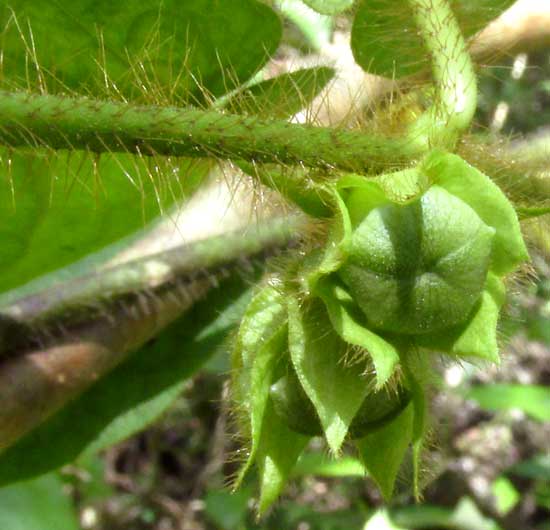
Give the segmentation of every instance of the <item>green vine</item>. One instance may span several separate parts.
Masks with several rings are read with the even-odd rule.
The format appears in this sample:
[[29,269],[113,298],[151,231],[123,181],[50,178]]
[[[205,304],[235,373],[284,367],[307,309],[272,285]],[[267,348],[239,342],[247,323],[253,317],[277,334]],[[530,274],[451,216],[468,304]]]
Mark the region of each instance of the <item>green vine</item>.
[[[485,172],[493,166],[486,160],[474,166],[456,153],[468,153],[460,141],[470,127],[476,106],[476,77],[465,39],[448,0],[407,0],[416,31],[407,34],[425,50],[431,62],[432,85],[412,93],[422,108],[390,135],[368,130],[316,126],[289,122],[290,111],[263,117],[252,85],[253,108],[248,114],[227,95],[210,108],[143,105],[118,101],[18,90],[0,90],[0,142],[8,152],[80,151],[110,157],[122,153],[139,160],[178,157],[230,160],[253,179],[277,191],[305,215],[282,226],[276,217],[265,225],[265,231],[227,235],[187,247],[187,255],[172,252],[139,260],[99,275],[94,273],[41,293],[5,302],[0,308],[4,317],[29,323],[69,323],[78,309],[103,296],[111,301],[138,295],[144,282],[152,289],[162,288],[163,295],[191,270],[204,271],[204,283],[218,281],[217,273],[245,258],[300,240],[300,248],[278,259],[248,305],[233,344],[231,394],[238,426],[249,447],[234,486],[240,486],[253,466],[258,467],[260,488],[259,513],[265,512],[281,492],[295,464],[312,437],[323,436],[333,456],[338,456],[349,441],[386,499],[391,497],[403,460],[412,453],[414,494],[419,499],[423,451],[430,426],[429,413],[433,353],[459,360],[499,362],[497,327],[508,279],[529,258],[517,215],[528,217],[549,211],[530,204],[517,208]],[[0,442],[0,447],[9,445],[48,415],[24,420],[24,406],[5,385],[22,419]],[[310,1],[306,3],[327,14],[347,10],[353,2]],[[392,2],[358,2],[358,16],[368,19],[371,10],[386,9]],[[129,348],[116,337],[112,342],[125,354]],[[61,393],[54,407],[61,407],[69,397]],[[112,357],[101,374],[120,360]],[[354,28],[354,39],[360,41],[360,29]],[[251,1],[252,9],[268,8]],[[178,312],[172,303],[169,320]],[[152,335],[142,332],[140,344]],[[133,335],[131,327],[120,334]],[[395,69],[400,57],[392,58]]]

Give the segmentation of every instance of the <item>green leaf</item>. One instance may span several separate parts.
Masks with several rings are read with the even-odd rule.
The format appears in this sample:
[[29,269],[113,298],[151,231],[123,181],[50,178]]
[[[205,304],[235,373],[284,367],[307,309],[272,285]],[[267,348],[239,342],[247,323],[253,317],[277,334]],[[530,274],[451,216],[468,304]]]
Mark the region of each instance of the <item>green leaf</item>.
[[364,477],[367,472],[366,468],[358,459],[348,456],[343,456],[337,459],[332,458],[322,453],[304,453],[299,459],[292,472],[292,477],[296,477],[312,475],[317,476],[330,478],[341,477]]
[[176,321],[157,337],[155,341],[139,350],[126,361],[49,419],[0,455],[0,484],[6,484],[45,473],[72,461],[84,454],[90,454],[110,446],[143,429],[158,418],[173,402],[181,392],[184,380],[198,370],[223,344],[228,332],[240,320],[252,293],[243,280],[235,279],[222,284],[202,301],[193,306],[193,310]]
[[432,178],[434,182],[465,202],[475,211],[486,224],[496,230],[493,246],[491,268],[497,275],[503,275],[513,271],[520,264],[526,261],[529,257],[522,235],[516,212],[500,188],[493,183],[490,178],[456,155],[439,151],[433,151],[426,159],[423,165],[424,171]]
[[379,335],[367,329],[360,312],[353,299],[346,290],[340,287],[332,280],[328,278],[319,282],[317,293],[321,296],[327,308],[331,322],[335,330],[345,342],[364,348],[372,359],[376,373],[376,390],[380,389],[392,375],[399,360],[399,355],[396,347]]
[[205,499],[205,516],[214,523],[219,530],[238,530],[244,528],[244,524],[248,513],[248,503],[251,491],[244,489],[233,493],[226,490],[211,490],[207,492]]
[[244,114],[261,115],[262,117],[287,118],[292,116],[309,104],[329,82],[334,76],[334,69],[327,67],[314,67],[283,74],[259,83],[255,84],[232,95],[226,103],[225,108],[229,111],[236,114]]
[[350,8],[353,4],[355,0],[303,0],[305,4],[306,4],[316,11],[322,14],[329,15],[333,15],[338,14]]
[[396,2],[392,0],[361,0],[358,6],[352,27],[351,40],[352,52],[357,63],[367,72],[391,78],[398,78],[413,74],[428,66],[427,52],[415,26],[413,10],[408,2]]
[[550,454],[538,454],[530,459],[518,463],[511,467],[507,472],[523,477],[550,482]]
[[501,307],[505,299],[505,288],[503,282],[491,272],[488,276],[485,289],[482,293],[480,300],[466,324],[457,326],[441,333],[433,333],[425,336],[419,335],[416,340],[417,345],[434,350],[438,350],[459,357],[473,357],[499,363],[499,351],[497,339],[497,326]]
[[464,34],[466,37],[470,37],[488,25],[488,23],[499,16],[517,0],[452,0],[452,5]]
[[275,367],[282,354],[286,349],[288,333],[286,320],[287,314],[283,293],[276,287],[269,285],[261,290],[253,299],[248,307],[240,327],[234,354],[234,369],[236,373],[237,399],[245,408],[250,421],[250,447],[247,460],[242,468],[236,481],[235,488],[239,486],[255,458],[260,440],[262,427],[264,423],[264,416]]
[[364,362],[350,364],[350,360],[346,358],[348,347],[334,331],[324,306],[320,300],[314,299],[309,303],[305,303],[300,306],[294,298],[288,300],[289,316],[289,346],[292,362],[299,380],[317,412],[329,446],[334,454],[338,453],[353,419],[370,389],[365,378],[364,369]]
[[546,422],[550,421],[550,387],[535,385],[505,384],[491,384],[474,387],[466,393],[466,398],[471,399],[477,402],[481,408],[492,411],[497,411],[515,409],[520,409],[534,419],[542,422]]
[[[168,162],[157,161],[158,173],[152,174],[147,162],[128,155],[108,154],[96,159],[89,155],[74,155],[59,153],[55,155],[8,153],[3,151],[0,156],[6,155],[10,162],[0,168],[0,177],[12,184],[0,187],[0,238],[3,244],[0,249],[0,292],[24,284],[35,277],[66,265],[144,227],[146,223],[158,216],[160,211],[186,198],[202,179],[210,166],[206,163],[193,164],[181,158],[176,166]],[[176,176],[170,182],[159,176],[164,172]]]
[[77,515],[70,498],[63,490],[63,483],[56,474],[50,474],[34,480],[0,489],[0,528],[8,530],[41,530],[58,528],[65,530],[80,530]]
[[262,433],[256,459],[259,469],[261,491],[258,510],[261,516],[276,500],[280,494],[297,460],[310,438],[290,430],[274,412],[271,400],[269,400],[264,418],[265,425],[262,429]]
[[491,490],[496,502],[496,508],[500,516],[504,516],[510,512],[518,503],[520,500],[521,496],[510,480],[506,477],[501,475],[495,479],[491,485]]
[[391,519],[398,528],[414,529],[423,530],[427,528],[446,528],[454,530],[458,529],[463,530],[500,530],[498,524],[490,519],[483,516],[476,504],[469,497],[463,497],[452,511],[438,506],[432,506],[424,504],[404,507],[395,509],[391,511]]
[[[418,33],[414,18],[415,13],[409,2],[390,0],[362,0],[358,6],[352,29],[351,40],[352,49],[356,62],[366,71],[391,78],[401,78],[429,68],[430,55]],[[514,2],[512,0],[453,0],[452,7],[464,35],[468,37],[474,34]]]
[[[223,94],[250,78],[276,50],[281,36],[281,23],[276,14],[267,6],[255,0],[233,0],[229,2],[214,0],[195,0],[188,2],[173,0],[129,0],[123,3],[104,0],[84,0],[77,2],[69,0],[14,0],[0,9],[0,27],[7,28],[3,35],[4,76],[9,72],[7,81],[26,86],[29,74],[32,88],[38,85],[35,66],[27,67],[28,50],[34,49],[42,77],[48,78],[46,84],[56,91],[70,89],[104,89],[105,75],[127,97],[158,98],[158,92],[186,98],[202,98],[203,91],[216,95]],[[9,21],[13,12],[18,22]]]
[[391,499],[396,478],[413,436],[413,428],[414,408],[410,403],[395,419],[376,431],[361,439],[355,441],[362,460],[369,474],[377,484],[386,500]]

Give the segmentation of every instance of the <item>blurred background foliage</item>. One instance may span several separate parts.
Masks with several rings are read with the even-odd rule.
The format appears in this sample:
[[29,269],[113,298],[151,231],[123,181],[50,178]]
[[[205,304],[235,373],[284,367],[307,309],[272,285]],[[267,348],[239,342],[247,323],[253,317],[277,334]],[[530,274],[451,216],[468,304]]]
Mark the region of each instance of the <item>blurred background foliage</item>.
[[[226,487],[237,467],[239,442],[235,435],[227,399],[228,351],[218,344],[216,352],[200,373],[177,387],[178,400],[149,429],[97,454],[87,453],[72,464],[38,478],[0,489],[0,528],[8,530],[86,529],[95,530],[248,530],[261,529],[332,530],[441,529],[478,530],[550,530],[550,264],[546,222],[544,218],[531,227],[541,237],[533,237],[532,267],[516,277],[501,329],[504,347],[502,366],[481,369],[468,365],[440,365],[440,386],[433,398],[433,446],[425,464],[427,485],[423,504],[413,504],[405,468],[393,505],[385,506],[373,485],[363,478],[363,468],[351,453],[336,463],[330,460],[324,447],[302,458],[294,474],[294,482],[268,517],[258,522],[254,515],[254,479],[234,495]],[[506,135],[514,142],[534,142],[547,137],[550,120],[550,50],[511,56],[496,65],[481,68],[478,134]],[[267,68],[275,70],[285,61],[317,62],[324,42],[350,29],[345,16],[334,19],[317,15],[294,2],[274,2],[284,18],[284,44]]]

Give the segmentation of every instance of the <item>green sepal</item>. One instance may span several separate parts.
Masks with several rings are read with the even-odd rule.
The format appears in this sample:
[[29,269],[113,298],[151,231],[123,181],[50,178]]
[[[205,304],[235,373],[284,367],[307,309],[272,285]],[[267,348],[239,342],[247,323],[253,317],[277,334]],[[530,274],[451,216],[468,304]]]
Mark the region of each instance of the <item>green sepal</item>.
[[378,486],[385,500],[389,501],[393,493],[396,478],[413,436],[414,407],[411,402],[395,419],[376,431],[355,442],[361,460],[370,475]]
[[370,178],[355,174],[346,174],[338,180],[338,188],[341,194],[345,197],[344,201],[350,213],[350,218],[354,227],[358,225],[365,216],[373,209],[389,202],[404,205],[414,201],[429,188],[430,182],[427,175],[416,166],[398,171],[386,173]]
[[319,253],[313,253],[300,274],[302,283],[306,292],[313,292],[320,278],[337,270],[345,261],[352,234],[352,226],[347,207],[337,189],[333,188],[327,188],[327,192],[331,195],[334,207],[334,217],[332,221],[328,241],[323,251]]
[[258,510],[260,516],[274,503],[280,494],[289,476],[310,438],[289,429],[279,417],[275,414],[271,400],[267,401],[264,421],[264,426],[258,447],[256,461],[259,469],[260,495]]
[[338,454],[353,419],[370,389],[365,378],[365,363],[355,362],[350,365],[347,361],[348,345],[337,335],[333,329],[325,307],[320,299],[314,298],[300,305],[296,299],[288,299],[289,322],[289,347],[291,359],[297,376],[306,394],[313,404],[321,422],[327,443],[334,454]]
[[364,348],[372,359],[376,373],[376,390],[380,390],[392,375],[399,360],[399,355],[395,346],[378,334],[369,330],[362,322],[363,318],[361,312],[348,292],[331,278],[327,277],[320,281],[316,292],[322,299],[327,309],[333,328],[345,342]]
[[412,396],[412,406],[414,410],[412,428],[412,452],[413,474],[413,490],[415,498],[419,500],[421,496],[420,491],[420,467],[423,448],[428,427],[428,402],[425,390],[429,384],[430,376],[430,371],[429,356],[421,352],[408,351],[403,353],[401,357],[405,384]]
[[239,487],[255,458],[260,439],[266,405],[275,367],[286,349],[288,334],[286,307],[283,302],[283,294],[274,286],[266,286],[252,300],[242,321],[233,356],[233,367],[238,379],[234,382],[236,400],[243,409],[249,421],[250,447],[247,460],[242,467],[234,483],[234,489]]
[[465,324],[451,328],[443,332],[423,336],[418,335],[416,345],[432,350],[437,350],[458,357],[474,357],[496,363],[500,362],[497,338],[497,327],[500,311],[505,299],[505,287],[503,283],[495,274],[489,273],[487,279],[485,287],[478,304],[474,310],[472,316]]
[[325,187],[309,177],[309,170],[302,168],[286,169],[274,164],[254,164],[244,161],[236,161],[236,165],[247,174],[279,193],[289,201],[297,206],[308,215],[317,218],[326,218],[332,216],[333,212],[331,203],[332,199],[331,193],[327,191]]
[[337,186],[339,194],[342,198],[343,203],[348,215],[352,228],[356,227],[372,209],[390,202],[381,184],[374,179],[368,179],[363,176],[354,174],[347,174],[339,179]]
[[234,362],[239,363],[239,359],[245,369],[250,368],[259,347],[277,333],[287,319],[287,314],[285,302],[285,295],[278,286],[270,284],[263,287],[253,298],[248,306],[245,314],[242,319],[237,337],[234,358]]
[[456,155],[438,150],[434,150],[426,158],[422,164],[423,171],[437,184],[469,205],[489,227],[493,227],[496,231],[493,243],[491,269],[499,276],[512,272],[520,264],[528,260],[529,256],[522,235],[517,215],[513,207],[501,190],[489,177]]

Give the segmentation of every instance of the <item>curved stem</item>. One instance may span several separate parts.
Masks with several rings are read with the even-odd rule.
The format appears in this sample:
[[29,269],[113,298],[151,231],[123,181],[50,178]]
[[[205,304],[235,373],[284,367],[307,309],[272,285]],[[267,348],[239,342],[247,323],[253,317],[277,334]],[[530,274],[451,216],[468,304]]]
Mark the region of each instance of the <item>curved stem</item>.
[[432,76],[435,83],[435,103],[410,129],[409,136],[420,145],[428,143],[428,147],[439,146],[449,148],[453,147],[460,133],[469,128],[477,105],[477,86],[473,64],[458,24],[447,0],[409,0],[419,32],[432,59]]
[[40,94],[0,92],[0,143],[14,147],[47,147],[55,149],[82,149],[97,152],[131,152],[146,155],[166,155],[239,159],[251,162],[271,162],[325,169],[338,169],[355,172],[364,172],[381,168],[387,168],[388,164],[399,165],[422,154],[422,150],[408,139],[387,138],[354,131],[290,123],[280,120],[225,114],[217,111],[186,108],[139,106],[123,103]]

